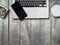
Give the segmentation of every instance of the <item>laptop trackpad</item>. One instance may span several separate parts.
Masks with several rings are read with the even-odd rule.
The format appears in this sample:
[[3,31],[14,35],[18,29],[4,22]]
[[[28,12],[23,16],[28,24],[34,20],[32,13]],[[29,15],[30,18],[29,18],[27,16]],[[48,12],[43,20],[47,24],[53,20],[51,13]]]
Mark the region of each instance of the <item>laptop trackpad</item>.
[[25,18],[48,18],[49,16],[49,11],[47,7],[23,7],[23,8],[27,14],[28,16]]

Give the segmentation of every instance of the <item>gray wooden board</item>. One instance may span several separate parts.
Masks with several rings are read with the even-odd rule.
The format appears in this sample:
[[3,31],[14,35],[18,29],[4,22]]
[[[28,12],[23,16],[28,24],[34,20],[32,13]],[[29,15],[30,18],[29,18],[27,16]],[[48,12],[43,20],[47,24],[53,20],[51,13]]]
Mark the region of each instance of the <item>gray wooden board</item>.
[[[21,45],[30,45],[30,32],[29,34],[30,30],[30,27],[29,29],[30,25],[29,23],[31,22],[26,20],[24,21],[23,21],[20,23],[21,27],[21,34],[20,32],[21,36]],[[27,24],[26,25],[26,23],[27,23]],[[28,26],[28,27],[27,28],[27,26]]]
[[19,45],[19,25],[18,21],[12,20],[14,21],[11,21],[10,26],[9,36],[10,35],[9,37],[11,45]]
[[2,24],[3,22],[2,27],[3,25],[2,30],[2,40],[3,44],[2,42],[3,45],[8,45],[8,15],[6,19],[3,19],[3,20]]
[[[17,20],[13,20],[12,17],[13,14],[11,10],[10,13],[11,11],[10,16],[10,23],[9,27],[10,25],[9,32],[9,38],[10,42],[9,40],[10,45],[19,45],[19,29],[20,31],[19,26],[19,21]],[[10,7],[10,9],[11,9],[11,8]]]
[[0,19],[0,45],[2,45],[2,19]]
[[41,27],[40,20],[31,20],[31,45],[41,45]]
[[60,19],[56,19],[56,27],[55,27],[56,29],[55,34],[56,32],[55,37],[55,38],[57,45],[60,45]]
[[[1,44],[6,45],[60,45],[60,37],[59,39],[60,35],[60,18],[55,18],[51,15],[53,14],[50,14],[50,18],[48,19],[34,19],[30,20],[30,19],[22,21],[18,20],[13,20],[13,18],[15,15],[16,14],[12,11],[11,6],[11,2],[13,1],[9,0],[10,6],[9,4],[10,8],[10,15],[9,13],[10,17],[9,19],[10,21],[10,25],[9,25],[8,24],[8,16],[7,18],[3,20],[3,23],[1,19],[0,21],[0,45],[3,45]],[[52,0],[51,4],[53,4],[53,2],[57,1],[55,0],[56,1]],[[9,31],[8,33],[8,26],[9,26]]]
[[48,20],[41,20],[41,45],[50,45],[50,19],[46,19]]

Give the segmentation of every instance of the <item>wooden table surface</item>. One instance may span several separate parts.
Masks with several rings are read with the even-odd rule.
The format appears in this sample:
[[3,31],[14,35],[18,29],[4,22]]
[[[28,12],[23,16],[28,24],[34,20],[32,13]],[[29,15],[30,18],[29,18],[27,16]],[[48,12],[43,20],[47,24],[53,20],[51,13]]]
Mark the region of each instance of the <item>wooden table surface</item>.
[[[10,12],[7,16],[6,19],[0,19],[0,45],[60,45],[60,18],[55,18],[51,13],[50,11],[50,18],[48,19],[30,19],[22,21],[18,20],[13,20],[13,16],[15,16],[14,12],[13,12],[11,7],[12,1],[13,0],[9,0],[9,6]],[[60,0],[50,0],[50,8],[54,3],[58,2],[58,4]]]

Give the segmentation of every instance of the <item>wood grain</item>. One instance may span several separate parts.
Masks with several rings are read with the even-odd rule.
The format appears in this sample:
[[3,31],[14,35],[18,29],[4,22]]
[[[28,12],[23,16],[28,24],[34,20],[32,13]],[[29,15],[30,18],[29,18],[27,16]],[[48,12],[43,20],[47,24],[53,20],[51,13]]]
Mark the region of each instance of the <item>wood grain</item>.
[[[29,22],[30,24],[30,22],[26,20],[24,21],[22,21],[20,25],[21,25],[21,34],[20,32],[21,38],[21,45],[30,45],[30,33],[29,35],[30,27],[29,29],[30,25]],[[28,27],[27,28],[27,26],[28,26]]]
[[50,45],[50,19],[46,19],[48,20],[41,20],[41,45]]
[[[29,19],[27,21],[27,19],[23,21],[18,20],[14,20],[13,17],[16,17],[16,15],[12,9],[11,6],[12,2],[13,1],[9,0],[9,7],[10,5],[9,9],[10,9],[9,17],[5,18],[7,19],[1,20],[0,21],[0,45],[60,45],[60,18],[55,18],[51,13],[50,11],[50,18],[48,19],[31,19],[33,20]],[[52,6],[55,2],[56,4],[56,0],[55,1],[53,0],[49,0],[51,1],[51,5],[49,6]],[[8,23],[8,18],[10,22],[10,24],[8,24]],[[8,27],[9,25],[9,29]],[[58,1],[59,1],[60,0],[58,0]]]
[[0,19],[0,45],[2,45],[2,19]]
[[31,20],[31,45],[41,45],[41,27],[40,20]]

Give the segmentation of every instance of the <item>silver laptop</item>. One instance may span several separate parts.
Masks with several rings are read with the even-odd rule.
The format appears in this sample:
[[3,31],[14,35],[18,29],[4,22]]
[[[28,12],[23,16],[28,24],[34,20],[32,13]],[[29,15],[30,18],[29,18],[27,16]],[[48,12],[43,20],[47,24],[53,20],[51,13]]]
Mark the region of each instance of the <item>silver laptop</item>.
[[[49,0],[18,0],[23,8],[27,14],[28,16],[25,18],[48,18],[49,16]],[[13,17],[16,18],[18,17]]]

